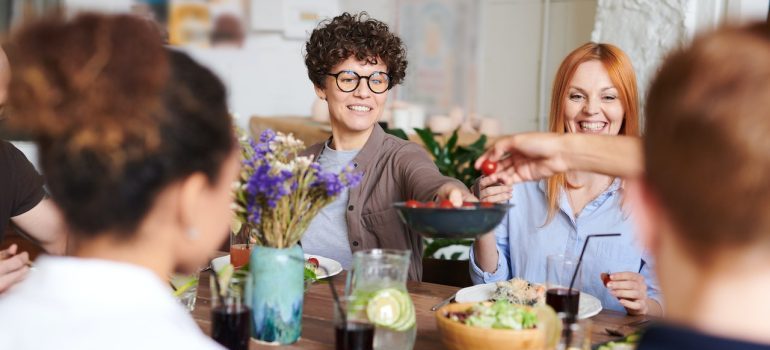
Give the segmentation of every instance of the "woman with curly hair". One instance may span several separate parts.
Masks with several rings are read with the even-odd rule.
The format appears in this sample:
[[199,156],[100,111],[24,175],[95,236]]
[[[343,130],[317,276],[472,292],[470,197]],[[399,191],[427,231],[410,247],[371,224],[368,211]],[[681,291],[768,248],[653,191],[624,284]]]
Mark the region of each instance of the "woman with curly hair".
[[13,68],[8,102],[14,116],[10,120],[35,139],[49,188],[74,242],[73,257],[40,257],[35,264],[37,269],[0,299],[0,338],[5,349],[222,349],[202,333],[186,309],[173,297],[167,281],[172,272],[190,273],[198,270],[228,235],[232,197],[231,186],[239,171],[238,154],[226,105],[226,91],[215,75],[182,53],[165,49],[157,32],[144,21],[133,17],[83,14],[70,21],[54,18],[28,25],[14,35],[8,52]]
[[394,202],[409,200],[428,201],[447,198],[457,207],[464,200],[476,200],[460,181],[441,175],[428,154],[420,145],[388,135],[377,123],[385,107],[389,90],[404,80],[407,65],[406,52],[401,39],[389,31],[388,26],[363,12],[355,15],[345,13],[321,24],[314,30],[306,44],[305,62],[317,96],[328,102],[333,136],[328,141],[308,147],[307,154],[313,154],[325,170],[338,171],[349,164],[363,173],[363,180],[358,187],[345,192],[333,203],[324,208],[311,223],[302,241],[304,252],[330,257],[340,262],[345,269],[350,268],[354,251],[375,248],[405,249],[412,251],[412,261],[409,272],[409,279],[420,280],[422,273],[422,238],[403,224],[392,206]]

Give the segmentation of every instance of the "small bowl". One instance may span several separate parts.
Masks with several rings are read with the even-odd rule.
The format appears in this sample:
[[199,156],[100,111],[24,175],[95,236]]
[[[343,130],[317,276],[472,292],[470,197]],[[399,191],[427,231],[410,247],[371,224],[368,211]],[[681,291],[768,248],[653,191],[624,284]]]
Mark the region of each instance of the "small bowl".
[[447,312],[458,312],[467,310],[478,303],[456,303],[446,305],[436,311],[435,316],[442,341],[449,350],[473,350],[477,349],[494,350],[502,350],[519,349],[523,350],[536,349],[543,349],[546,341],[546,335],[542,329],[538,328],[523,330],[501,329],[492,329],[469,326],[446,317]]
[[423,236],[429,238],[472,238],[492,231],[503,219],[508,211],[513,205],[509,204],[473,203],[473,206],[465,206],[458,208],[429,208],[425,207],[411,208],[406,206],[404,202],[398,202],[393,204],[402,220],[409,227]]

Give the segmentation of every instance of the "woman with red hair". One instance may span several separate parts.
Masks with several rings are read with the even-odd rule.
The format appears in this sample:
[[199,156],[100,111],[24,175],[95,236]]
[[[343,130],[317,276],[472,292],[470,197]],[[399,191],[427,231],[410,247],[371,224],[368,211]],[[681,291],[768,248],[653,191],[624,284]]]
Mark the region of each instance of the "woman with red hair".
[[[506,218],[491,235],[480,236],[471,250],[470,274],[474,283],[488,283],[517,277],[538,283],[545,282],[545,267],[547,256],[559,254],[578,257],[589,234],[613,232],[620,233],[619,237],[591,240],[584,257],[582,291],[598,297],[604,308],[626,311],[630,314],[659,314],[661,309],[657,283],[652,273],[652,262],[635,242],[631,222],[622,204],[623,183],[620,178],[588,172],[573,171],[554,175],[538,182],[521,183],[511,186],[503,184],[496,174],[481,178],[477,183],[476,190],[481,201],[506,202],[513,204]],[[629,58],[617,47],[607,44],[587,43],[576,49],[565,58],[558,71],[553,86],[550,117],[550,131],[556,133],[573,133],[639,136],[639,105],[635,74]],[[601,277],[603,273],[609,274],[610,280],[606,285]]]

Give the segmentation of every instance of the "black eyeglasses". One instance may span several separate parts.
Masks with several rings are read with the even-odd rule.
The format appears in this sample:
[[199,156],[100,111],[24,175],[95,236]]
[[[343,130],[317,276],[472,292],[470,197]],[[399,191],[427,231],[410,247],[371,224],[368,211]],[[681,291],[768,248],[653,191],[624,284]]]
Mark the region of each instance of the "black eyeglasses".
[[339,89],[344,92],[351,92],[357,89],[362,78],[367,79],[367,84],[369,88],[373,93],[380,94],[385,92],[391,88],[391,81],[390,76],[388,73],[377,71],[368,76],[362,77],[354,71],[344,70],[346,71],[341,71],[335,74],[327,73],[330,76],[335,77],[336,83]]

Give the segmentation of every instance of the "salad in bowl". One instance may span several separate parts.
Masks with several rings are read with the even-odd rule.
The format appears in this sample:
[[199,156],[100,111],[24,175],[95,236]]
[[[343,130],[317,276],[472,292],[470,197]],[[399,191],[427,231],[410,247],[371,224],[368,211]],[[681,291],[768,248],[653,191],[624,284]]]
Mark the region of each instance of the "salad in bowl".
[[561,323],[554,311],[549,306],[529,306],[513,304],[505,300],[500,300],[495,302],[465,303],[449,304],[437,310],[435,315],[439,331],[442,335],[442,340],[447,348],[455,350],[485,349],[489,350],[506,349],[542,349],[549,345],[556,345],[561,331]]

